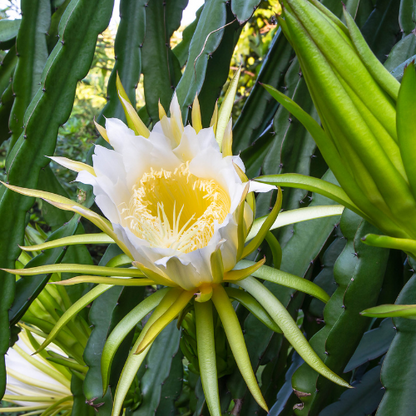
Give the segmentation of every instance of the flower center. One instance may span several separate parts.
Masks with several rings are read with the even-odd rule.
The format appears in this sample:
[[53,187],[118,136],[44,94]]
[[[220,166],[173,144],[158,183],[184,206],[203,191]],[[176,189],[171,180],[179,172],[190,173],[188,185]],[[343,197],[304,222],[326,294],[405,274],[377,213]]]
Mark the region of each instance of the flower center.
[[214,233],[214,224],[216,220],[220,225],[229,213],[231,204],[228,194],[214,180],[198,178],[189,171],[189,161],[182,164],[172,172],[162,169],[157,171],[152,169],[144,174],[134,185],[128,208],[128,214],[125,218],[129,220],[129,227],[138,237],[147,240],[151,246],[170,248],[187,253],[206,246]]

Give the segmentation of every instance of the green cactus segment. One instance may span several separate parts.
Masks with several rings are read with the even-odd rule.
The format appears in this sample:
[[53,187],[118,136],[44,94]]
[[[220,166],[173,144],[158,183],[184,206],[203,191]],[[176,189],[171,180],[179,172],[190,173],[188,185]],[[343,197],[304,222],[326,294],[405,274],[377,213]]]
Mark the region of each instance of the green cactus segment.
[[183,10],[187,4],[186,0],[172,2],[168,2],[160,0],[154,0],[150,2],[146,8],[146,34],[142,49],[143,61],[144,88],[145,92],[146,107],[153,124],[159,120],[158,102],[160,101],[163,107],[167,110],[171,101],[173,92],[181,76],[181,72],[179,63],[170,46],[170,39],[174,31],[179,28]]
[[[30,306],[32,302],[48,282],[50,275],[43,275],[35,276],[30,279],[19,279],[16,283],[16,296],[9,312],[9,316],[10,324],[13,325],[19,321],[25,312]],[[59,263],[62,259],[65,253],[64,248],[59,248],[45,253],[41,253],[28,263],[28,266],[36,266]],[[52,241],[64,237],[75,234],[79,225],[79,216],[75,215],[70,221],[50,236],[48,241]]]
[[361,30],[366,41],[378,59],[379,59],[383,64],[391,49],[398,39],[398,36],[400,32],[399,19],[399,10],[403,0],[398,1],[382,0],[377,3]]
[[0,71],[0,95],[2,95],[10,83],[10,81],[14,74],[16,63],[17,63],[16,48],[14,45],[7,53],[1,62]]
[[[311,338],[311,344],[323,360],[325,364],[336,372],[342,372],[356,349],[364,332],[367,328],[369,321],[359,315],[361,305],[374,305],[377,300],[383,279],[388,257],[386,250],[368,246],[361,241],[361,237],[374,228],[349,211],[345,211],[341,220],[341,230],[347,240],[347,244],[335,263],[334,272],[334,277],[338,287],[329,301],[324,311],[325,326]],[[294,375],[293,380],[294,388],[298,391],[310,394],[302,398],[305,405],[304,410],[298,410],[296,414],[301,415],[306,414],[317,415],[327,403],[333,390],[333,385],[322,378],[305,366],[301,366]]]
[[260,83],[265,83],[277,88],[282,87],[285,74],[290,66],[290,62],[293,57],[293,50],[279,28],[270,46],[270,50],[264,59],[257,81],[245,104],[239,117],[236,122],[233,132],[233,150],[235,154],[243,150],[260,136],[273,118],[278,106],[276,103],[267,99],[267,92],[265,92]]
[[[413,409],[416,404],[416,398],[413,389],[409,387],[414,382],[416,375],[416,368],[415,351],[414,347],[416,340],[416,321],[402,318],[393,318],[393,322],[397,329],[397,333],[394,338],[383,364],[381,375],[381,380],[385,390],[385,394],[378,410],[378,416],[384,416],[395,414],[409,414],[409,409]],[[395,305],[409,304],[414,303],[414,294],[416,290],[416,275],[414,274],[404,287]],[[414,267],[414,263],[410,264]]]
[[154,342],[145,362],[146,366],[144,373],[140,380],[141,402],[138,408],[132,414],[135,416],[147,416],[153,413],[158,416],[174,415],[177,410],[175,406],[175,402],[181,391],[183,375],[182,362],[182,355],[179,350],[180,332],[173,321],[165,328]]
[[71,415],[88,416],[95,416],[96,412],[95,412],[94,408],[85,402],[85,398],[83,394],[83,382],[80,378],[76,377],[72,377],[71,382],[71,389],[74,398],[74,402],[72,407],[72,411]]
[[410,34],[415,28],[416,24],[416,5],[413,0],[400,0],[399,17],[399,22],[401,31],[406,35]]
[[365,373],[359,383],[353,384],[354,389],[346,391],[340,396],[338,401],[328,406],[320,412],[320,416],[324,416],[363,414],[372,414],[377,408],[384,394],[380,380],[380,374],[381,366],[379,365]]
[[12,48],[15,43],[15,39],[18,33],[19,28],[21,23],[20,19],[13,20],[1,19],[0,22],[0,49],[5,50]]
[[[25,115],[25,134],[21,134],[8,158],[7,171],[9,182],[23,184],[32,188],[36,187],[40,169],[49,162],[44,156],[53,154],[59,126],[67,120],[71,110],[77,82],[85,76],[91,64],[97,36],[107,25],[110,18],[113,5],[113,0],[79,0],[71,2],[61,19],[59,28],[60,40],[48,60],[41,79],[42,84],[31,103],[30,108]],[[10,218],[10,221],[1,221],[0,232],[3,237],[0,246],[0,264],[4,267],[12,267],[20,252],[18,245],[22,243],[25,224],[25,215],[34,200],[24,197],[2,187],[0,191],[0,218]],[[1,295],[0,324],[1,329],[0,352],[4,354],[9,347],[8,313],[14,294],[15,278],[0,271],[0,291]],[[0,393],[4,385],[4,377],[0,378]]]
[[120,23],[117,32],[114,51],[116,57],[116,61],[109,80],[107,92],[108,102],[102,111],[98,120],[100,124],[104,124],[104,117],[114,117],[125,120],[124,112],[117,93],[116,82],[117,72],[119,76],[132,105],[135,106],[136,101],[135,94],[141,71],[141,48],[144,42],[146,26],[146,9],[144,0],[135,1],[123,0],[120,3]]
[[172,49],[173,52],[177,58],[181,67],[181,68],[186,64],[188,57],[189,49],[191,41],[199,20],[202,11],[204,6],[202,5],[196,12],[196,16],[195,20],[191,23],[183,30],[181,42]]
[[381,323],[379,327],[370,330],[365,333],[364,334],[356,350],[344,370],[344,372],[348,372],[376,358],[380,357],[387,352],[393,339],[396,334],[396,330],[391,319],[386,318]]
[[188,106],[192,104],[195,97],[201,89],[205,78],[209,55],[216,50],[220,43],[224,33],[225,28],[221,28],[226,24],[226,6],[223,0],[213,0],[205,4],[201,14],[189,48],[188,60],[186,68],[179,83],[176,90],[179,102],[183,111],[186,112]]
[[209,57],[204,83],[198,96],[201,107],[202,125],[207,128],[210,125],[211,117],[224,86],[226,83],[230,74],[230,68],[233,52],[235,48],[242,30],[244,26],[240,26],[236,20],[232,20],[228,3],[227,8],[227,22],[221,42],[218,47]]
[[16,50],[14,45],[8,52],[2,61],[0,68],[0,144],[10,137],[9,126],[9,121],[11,109],[14,101],[13,90],[13,77],[17,61]]
[[111,322],[112,317],[123,288],[119,287],[113,287],[96,299],[92,305],[89,314],[89,321],[93,327],[92,331],[85,350],[84,357],[85,362],[89,367],[86,376],[83,390],[87,400],[92,400],[98,397],[103,397],[106,391],[102,387],[102,381],[100,367],[100,358]]
[[51,11],[50,0],[30,1],[32,0],[23,0],[21,4],[22,16],[22,22],[17,36],[16,49],[18,60],[13,82],[13,90],[15,97],[10,119],[10,128],[12,132],[12,137],[10,145],[11,150],[24,129],[23,122],[25,112],[30,102],[40,87],[41,75],[46,61],[48,57],[47,38],[47,33],[49,29],[51,18]]
[[239,23],[241,24],[247,21],[251,17],[258,6],[260,4],[260,0],[233,0],[231,3],[231,8],[232,12],[235,16]]
[[47,44],[49,53],[52,51],[59,39],[58,33],[59,23],[62,16],[66,9],[70,5],[71,0],[65,0],[56,8],[54,8],[54,13],[52,14],[51,21],[49,29],[47,33],[48,37],[47,40]]

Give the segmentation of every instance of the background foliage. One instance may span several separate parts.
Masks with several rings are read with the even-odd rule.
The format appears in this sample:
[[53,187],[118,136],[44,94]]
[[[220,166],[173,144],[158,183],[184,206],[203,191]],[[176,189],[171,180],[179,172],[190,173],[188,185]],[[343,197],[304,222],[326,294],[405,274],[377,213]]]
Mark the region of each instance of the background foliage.
[[[2,64],[0,68],[0,158],[2,179],[24,187],[35,187],[76,198],[78,188],[69,172],[49,162],[43,155],[60,155],[83,161],[90,158],[92,144],[101,143],[92,121],[94,117],[103,125],[105,117],[125,118],[114,89],[117,70],[129,96],[144,121],[149,125],[158,121],[157,100],[167,109],[175,87],[186,119],[194,96],[198,93],[205,126],[209,124],[214,105],[221,100],[231,74],[241,65],[243,69],[233,113],[234,154],[241,153],[250,178],[263,174],[296,172],[335,181],[306,130],[260,86],[264,82],[286,93],[315,118],[319,120],[293,52],[273,18],[277,1],[241,0],[207,0],[192,24],[180,29],[181,16],[188,0],[121,0],[120,23],[115,34],[107,28],[113,8],[113,0],[21,0],[22,20],[9,23],[4,9],[0,14],[0,43]],[[236,304],[250,356],[272,416],[283,415],[381,415],[412,415],[416,404],[413,388],[416,370],[416,325],[414,321],[361,318],[359,311],[381,303],[414,303],[415,269],[402,252],[366,247],[359,239],[375,228],[347,210],[340,219],[328,218],[289,226],[275,233],[283,249],[282,270],[313,280],[333,296],[327,305],[286,288],[265,284],[287,307],[325,363],[357,388],[346,391],[324,379],[304,364],[282,335],[272,333]],[[180,347],[180,334],[173,323],[158,338],[137,378],[128,415],[207,415],[200,379],[190,369]],[[376,56],[397,79],[401,79],[405,63],[416,58],[416,4],[414,0],[346,0],[346,4]],[[108,333],[146,293],[114,288],[94,302],[88,317],[93,329],[84,357],[90,369],[83,385],[74,385],[75,402],[73,415],[94,414],[93,406],[101,416],[111,414],[111,393],[101,399],[100,351]],[[67,215],[41,203],[0,188],[0,265],[13,268],[28,221],[37,223],[49,234],[69,219]],[[4,354],[15,339],[14,323],[20,318],[10,312],[40,291],[47,280],[35,278],[30,285],[15,284],[14,277],[0,272],[0,351]],[[219,379],[223,412],[243,416],[265,414],[252,399],[237,369]],[[303,190],[284,189],[284,210],[331,203],[328,199]],[[114,253],[103,253],[99,247],[68,249],[62,261],[105,264]],[[274,201],[267,193],[257,196],[258,216],[268,213]],[[113,378],[119,374],[129,349],[128,342],[119,352],[113,364]],[[321,0],[324,5],[341,17],[343,7],[339,0]],[[0,368],[0,392],[4,389],[5,375],[3,364]],[[266,256],[272,264],[266,246],[256,256]],[[91,226],[81,222],[80,229]]]

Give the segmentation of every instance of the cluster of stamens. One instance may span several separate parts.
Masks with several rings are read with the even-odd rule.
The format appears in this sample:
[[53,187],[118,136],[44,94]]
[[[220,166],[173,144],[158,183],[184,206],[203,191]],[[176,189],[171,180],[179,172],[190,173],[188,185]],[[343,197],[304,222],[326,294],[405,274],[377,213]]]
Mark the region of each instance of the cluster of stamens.
[[211,179],[201,179],[192,174],[189,170],[189,161],[182,164],[173,171],[151,169],[147,172],[137,181],[132,190],[132,195],[128,204],[122,211],[124,217],[129,227],[139,238],[147,240],[151,246],[169,248],[187,253],[206,246],[213,235],[215,222],[221,224],[229,212],[231,203],[228,195],[221,186]]

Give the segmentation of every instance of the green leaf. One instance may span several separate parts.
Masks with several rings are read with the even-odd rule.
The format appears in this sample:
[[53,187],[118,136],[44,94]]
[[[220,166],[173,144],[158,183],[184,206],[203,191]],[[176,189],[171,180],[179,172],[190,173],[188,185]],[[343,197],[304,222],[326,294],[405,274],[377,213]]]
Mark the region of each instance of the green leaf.
[[169,308],[174,302],[183,289],[174,288],[174,289],[169,288],[168,292],[165,295],[150,317],[130,351],[118,381],[114,397],[114,404],[112,416],[119,416],[124,400],[131,385],[152,344],[149,345],[142,353],[138,354],[135,353],[141,342],[148,330]]
[[93,407],[86,404],[85,399],[83,392],[83,381],[77,377],[73,375],[71,382],[71,390],[74,398],[74,402],[72,407],[72,411],[71,415],[76,416],[94,416],[95,412]]
[[237,21],[233,17],[230,10],[229,4],[226,4],[227,12],[227,19],[220,45],[209,56],[208,64],[206,69],[204,82],[198,96],[201,105],[202,121],[202,126],[209,127],[214,110],[217,105],[217,101],[221,95],[224,84],[228,81],[232,56],[241,32],[243,26],[239,26]]
[[409,253],[414,253],[411,255],[415,256],[416,250],[416,240],[396,238],[382,235],[368,234],[361,239],[366,244],[376,247],[381,247],[402,250]]
[[249,243],[245,246],[242,254],[242,258],[245,258],[259,247],[263,241],[266,235],[269,231],[275,222],[277,217],[278,216],[282,206],[282,190],[278,185],[278,193],[275,204],[272,210],[268,216],[267,216],[259,229],[257,233]]
[[[3,95],[6,89],[9,85],[13,78],[14,73],[17,60],[16,49],[14,45],[7,53],[3,59],[1,63],[0,70],[0,95]],[[0,24],[5,21],[4,20],[0,20]]]

